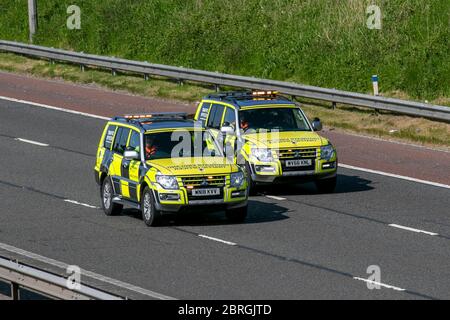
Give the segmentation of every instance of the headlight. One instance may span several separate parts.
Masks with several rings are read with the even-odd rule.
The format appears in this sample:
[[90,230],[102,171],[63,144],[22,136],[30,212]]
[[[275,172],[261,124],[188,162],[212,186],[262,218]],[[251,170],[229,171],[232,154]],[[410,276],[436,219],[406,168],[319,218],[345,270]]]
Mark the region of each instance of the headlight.
[[321,159],[327,160],[327,161],[333,158],[334,156],[335,151],[333,146],[330,144],[322,147],[321,148]]
[[176,177],[172,176],[160,175],[156,175],[156,180],[164,189],[171,190],[176,190],[180,187],[178,187],[178,183]]
[[230,186],[233,187],[238,187],[242,186],[245,176],[244,178],[244,173],[241,171],[234,173],[231,174],[230,180]]
[[273,160],[272,153],[270,149],[265,149],[253,148],[251,151],[252,155],[262,162],[272,162]]

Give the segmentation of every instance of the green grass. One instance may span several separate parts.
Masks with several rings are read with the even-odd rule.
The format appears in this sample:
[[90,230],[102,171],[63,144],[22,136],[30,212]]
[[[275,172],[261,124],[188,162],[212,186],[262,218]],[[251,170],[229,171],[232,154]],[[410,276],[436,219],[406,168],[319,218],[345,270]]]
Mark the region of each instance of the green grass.
[[[446,0],[246,0],[209,1],[203,0],[110,0],[106,1],[90,0],[38,0],[39,30],[34,43],[92,53],[228,73],[291,81],[313,85],[367,93],[371,90],[371,74],[379,74],[382,94],[422,100],[450,102],[450,82],[450,1]],[[26,42],[28,38],[27,31],[27,9],[25,0],[2,0],[0,7],[0,38]],[[383,30],[369,30],[366,26],[366,6],[373,3],[380,5],[383,16]],[[81,30],[70,30],[66,29],[67,7],[74,3],[81,7]]]

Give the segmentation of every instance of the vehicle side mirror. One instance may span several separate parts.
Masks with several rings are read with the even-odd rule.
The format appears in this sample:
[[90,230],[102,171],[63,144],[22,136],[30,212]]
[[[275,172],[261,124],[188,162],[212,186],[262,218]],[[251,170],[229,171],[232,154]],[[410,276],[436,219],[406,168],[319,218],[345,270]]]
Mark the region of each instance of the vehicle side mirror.
[[127,160],[139,160],[140,158],[138,152],[134,151],[130,151],[128,150],[124,152],[124,158]]
[[222,133],[222,134],[226,135],[230,134],[234,134],[234,130],[232,126],[227,122],[224,122],[220,130]]
[[312,127],[314,131],[321,131],[323,129],[322,124],[319,118],[314,118],[314,120],[312,122]]

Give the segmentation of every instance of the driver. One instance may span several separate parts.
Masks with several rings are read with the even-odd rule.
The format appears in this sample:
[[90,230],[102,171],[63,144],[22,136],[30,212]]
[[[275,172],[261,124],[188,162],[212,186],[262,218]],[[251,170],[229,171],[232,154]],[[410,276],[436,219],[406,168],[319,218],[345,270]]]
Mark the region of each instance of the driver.
[[146,158],[149,158],[156,153],[158,149],[157,146],[153,145],[153,140],[147,139],[146,142],[145,146],[145,150]]

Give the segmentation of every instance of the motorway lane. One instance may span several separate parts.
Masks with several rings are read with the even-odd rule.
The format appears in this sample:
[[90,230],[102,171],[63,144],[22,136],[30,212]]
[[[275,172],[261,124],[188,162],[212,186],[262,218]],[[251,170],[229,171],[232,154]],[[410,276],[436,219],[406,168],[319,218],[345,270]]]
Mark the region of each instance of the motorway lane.
[[[0,106],[0,145],[2,149],[0,183],[4,212],[1,216],[0,241],[66,262],[81,264],[84,268],[180,298],[395,298],[418,297],[422,294],[438,297],[448,297],[448,240],[391,228],[383,223],[397,223],[417,227],[429,227],[444,234],[449,223],[446,211],[449,206],[448,190],[426,186],[395,179],[343,170],[337,195],[314,195],[310,186],[300,187],[294,191],[285,189],[278,194],[288,199],[277,201],[263,197],[252,198],[249,218],[246,224],[236,225],[227,224],[220,214],[200,218],[182,219],[174,225],[149,230],[128,210],[129,215],[116,218],[103,217],[100,211],[62,202],[63,197],[99,206],[98,192],[92,177],[93,156],[103,121],[31,107],[4,108],[3,101]],[[352,280],[352,276],[367,277],[365,270],[369,264],[381,264],[383,281],[409,289],[420,295],[410,295],[391,290],[369,291],[364,283]],[[200,238],[196,234],[205,234],[238,243],[238,246],[229,246]],[[59,147],[40,147],[13,140],[14,135]],[[19,188],[28,185],[49,194],[44,194]],[[64,132],[65,125],[71,126],[71,133]]]

